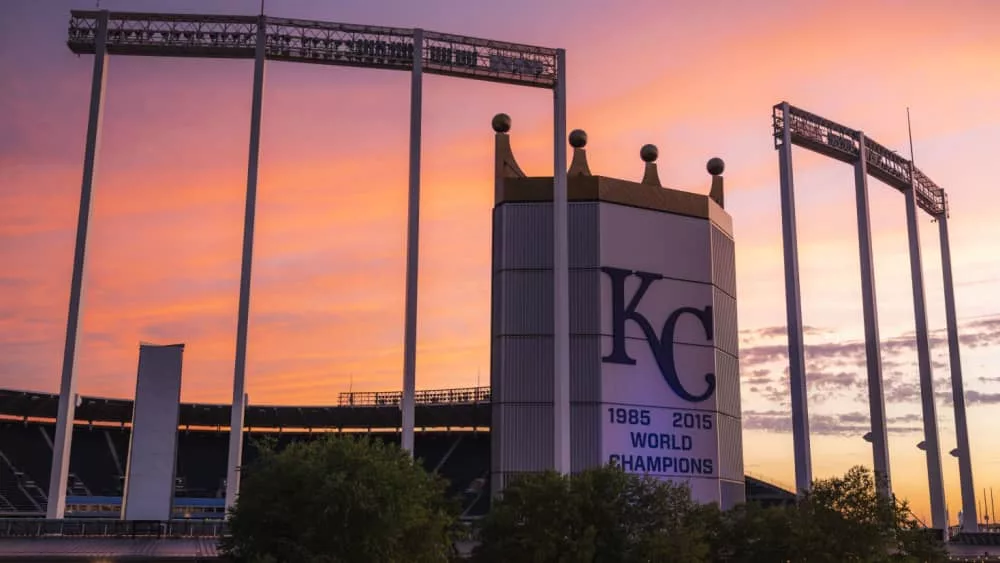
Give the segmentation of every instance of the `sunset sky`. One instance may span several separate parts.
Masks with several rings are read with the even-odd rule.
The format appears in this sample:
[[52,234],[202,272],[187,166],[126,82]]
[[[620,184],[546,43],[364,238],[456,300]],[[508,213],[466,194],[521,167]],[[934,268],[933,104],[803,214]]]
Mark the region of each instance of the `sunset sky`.
[[[661,181],[672,188],[708,192],[707,158],[726,160],[726,205],[736,229],[746,471],[791,486],[794,481],[788,390],[777,155],[771,137],[771,107],[782,100],[843,123],[908,156],[906,106],[911,107],[916,164],[949,193],[951,239],[976,488],[1000,486],[1000,371],[1000,194],[994,168],[1000,135],[1000,4],[992,0],[839,2],[528,1],[268,0],[267,15],[429,29],[568,49],[568,126],[589,132],[588,157],[595,174],[639,180],[641,144],[658,144]],[[409,74],[271,62],[267,68],[246,390],[256,404],[332,404],[341,390],[397,390],[401,384]],[[252,62],[114,57],[110,62],[90,238],[78,390],[87,395],[131,397],[140,342],[185,343],[183,401],[231,401],[248,135]],[[94,0],[2,0],[0,18],[0,388],[58,391],[93,57],[73,55],[64,44],[70,8],[93,9]],[[492,194],[492,115],[503,110],[513,116],[512,143],[521,166],[531,175],[551,175],[551,93],[433,76],[425,78],[418,388],[485,385],[489,382],[489,259]],[[794,156],[815,475],[830,476],[871,461],[868,415],[852,168],[797,148]],[[874,245],[894,487],[925,518],[929,510],[921,425],[903,196],[870,179]],[[955,448],[937,225],[924,215],[920,221],[947,501],[953,521],[961,505]],[[110,10],[256,14],[258,0],[101,0]]]

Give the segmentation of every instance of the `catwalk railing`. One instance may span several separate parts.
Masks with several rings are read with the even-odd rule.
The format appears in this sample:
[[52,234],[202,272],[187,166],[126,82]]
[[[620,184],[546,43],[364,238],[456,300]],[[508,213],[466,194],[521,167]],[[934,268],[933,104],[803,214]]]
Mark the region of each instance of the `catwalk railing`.
[[[868,173],[872,176],[900,191],[915,189],[916,205],[934,217],[947,213],[947,203],[945,191],[918,169],[907,159],[866,136],[865,143],[867,157]],[[792,143],[844,162],[854,164],[860,157],[860,132],[790,105],[788,119]],[[780,104],[773,108],[773,129],[776,148],[781,147],[785,117]]]
[[[417,391],[415,397],[416,404],[426,405],[445,404],[462,404],[491,403],[491,392],[489,387],[474,387],[470,388],[442,389]],[[338,406],[380,406],[399,405],[403,394],[399,391],[385,391],[383,392],[341,392],[338,398]]]
[[[267,17],[263,16],[164,14],[121,12],[109,12],[107,52],[114,55],[254,59],[258,25],[266,25],[266,59],[306,63],[409,71],[413,66],[413,29]],[[556,49],[433,32],[423,31],[423,72],[550,89],[555,85],[557,73]],[[101,12],[73,10],[71,14],[68,33],[68,46],[76,54],[93,54]]]
[[66,537],[154,538],[218,538],[225,534],[227,529],[225,520],[204,521],[184,520],[156,521],[135,521],[116,519],[81,518],[67,519],[21,518],[0,518],[0,538],[61,536]]

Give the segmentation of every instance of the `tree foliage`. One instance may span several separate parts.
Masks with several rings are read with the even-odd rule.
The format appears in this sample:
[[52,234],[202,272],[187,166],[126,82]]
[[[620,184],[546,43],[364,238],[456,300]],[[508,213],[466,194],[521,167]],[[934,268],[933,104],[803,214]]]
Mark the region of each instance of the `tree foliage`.
[[229,534],[222,542],[222,551],[239,561],[314,563],[368,561],[393,562],[428,562],[447,561],[454,550],[451,535],[455,518],[455,506],[446,501],[444,481],[427,473],[397,446],[368,438],[330,437],[314,441],[295,443],[278,453],[271,447],[263,447],[259,458],[242,481],[239,499],[230,515]]
[[628,474],[609,466],[569,477],[548,473],[526,476],[509,485],[482,524],[477,559],[483,563],[514,561],[543,563],[671,561],[676,562],[715,561],[738,563],[805,562],[933,562],[946,560],[942,544],[926,533],[904,504],[878,495],[871,472],[859,467],[838,478],[816,481],[810,493],[792,505],[764,508],[750,503],[722,512],[714,505],[703,506],[692,501],[687,487]]
[[737,563],[762,563],[772,561],[805,562],[932,562],[945,560],[945,553],[940,542],[933,539],[912,516],[906,504],[878,494],[872,474],[865,468],[855,467],[842,477],[815,481],[810,492],[793,505],[762,508],[751,504],[738,507],[721,515],[717,541],[714,545],[713,560]]
[[569,477],[552,472],[524,476],[509,484],[482,523],[480,534],[481,544],[474,554],[477,560],[486,563],[514,561],[543,563],[554,562],[617,562],[664,561],[690,562],[703,561],[709,552],[705,508],[692,501],[687,487],[667,482],[627,474],[613,466],[589,470]]
[[[694,502],[687,486],[625,473],[618,467],[606,466],[567,476],[551,472],[522,476],[509,484],[477,529],[480,543],[473,556],[478,562],[583,563],[670,561],[679,563],[710,561],[737,563],[796,562],[935,562],[947,560],[942,543],[927,533],[904,504],[878,494],[871,472],[857,466],[842,477],[815,481],[810,492],[792,504],[765,508],[749,503],[726,511]],[[428,474],[397,446],[368,438],[331,438],[294,444],[280,452],[266,445],[244,479],[237,504],[230,515],[230,534],[222,542],[223,551],[236,560],[258,563],[300,562],[309,563],[368,561],[414,563],[448,561],[454,554],[456,504],[446,501],[444,481]]]

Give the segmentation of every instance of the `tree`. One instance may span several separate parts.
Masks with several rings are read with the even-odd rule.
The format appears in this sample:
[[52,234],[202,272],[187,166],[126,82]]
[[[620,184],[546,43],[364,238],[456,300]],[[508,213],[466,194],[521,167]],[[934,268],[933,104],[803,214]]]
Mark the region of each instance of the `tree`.
[[710,560],[745,563],[771,563],[777,561],[794,561],[796,531],[800,528],[794,513],[797,507],[776,506],[764,508],[754,503],[750,503],[737,506],[720,514],[715,526]]
[[355,439],[331,436],[314,441],[294,443],[280,452],[265,446],[241,483],[240,495],[230,515],[229,534],[221,543],[223,552],[239,561],[308,563],[369,561],[392,562],[428,562],[447,561],[454,550],[451,536],[456,512],[455,505],[446,501],[444,481],[427,473],[397,446],[367,437]]
[[945,560],[945,553],[940,542],[933,539],[912,516],[905,503],[879,495],[871,472],[861,467],[854,467],[843,477],[815,481],[810,492],[794,505],[765,508],[749,505],[735,508],[721,515],[716,542],[713,546],[713,560],[743,563],[761,563],[771,561],[810,562],[884,562],[895,561],[932,562]]
[[940,541],[935,541],[912,515],[906,502],[878,494],[872,472],[859,466],[851,469],[843,477],[816,481],[801,507],[825,539],[827,553],[837,554],[837,561],[857,560],[862,561],[943,561],[947,557]]
[[617,467],[605,466],[569,476],[548,472],[520,477],[508,485],[501,498],[495,499],[491,512],[480,525],[480,544],[475,553],[476,560],[486,563],[511,561],[545,563],[552,562],[616,562],[661,561],[691,562],[704,561],[709,552],[707,524],[715,507],[704,507],[693,502],[686,486],[625,473]]

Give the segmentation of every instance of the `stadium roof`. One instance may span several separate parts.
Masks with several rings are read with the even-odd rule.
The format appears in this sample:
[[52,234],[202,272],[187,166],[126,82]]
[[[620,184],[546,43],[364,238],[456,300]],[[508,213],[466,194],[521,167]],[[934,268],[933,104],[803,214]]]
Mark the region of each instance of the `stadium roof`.
[[[340,396],[338,406],[279,406],[251,405],[247,407],[245,422],[249,428],[292,428],[315,429],[350,428],[398,428],[402,424],[398,392],[380,392],[376,393],[345,393]],[[422,391],[417,394],[416,426],[426,428],[489,428],[490,418],[489,389],[479,388]],[[22,419],[55,419],[59,396],[55,394],[0,389],[0,416]],[[133,404],[131,400],[80,396],[76,410],[76,422],[126,425],[132,421]],[[195,403],[182,403],[180,409],[180,426],[219,428],[229,426],[231,405]]]

